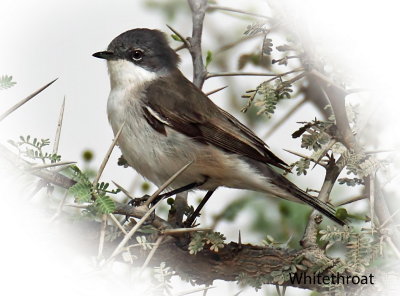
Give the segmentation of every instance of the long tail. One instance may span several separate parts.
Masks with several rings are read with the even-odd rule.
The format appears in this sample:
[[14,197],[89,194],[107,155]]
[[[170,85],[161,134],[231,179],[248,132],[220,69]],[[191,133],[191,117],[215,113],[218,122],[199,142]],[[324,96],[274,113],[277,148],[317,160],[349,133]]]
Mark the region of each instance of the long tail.
[[326,216],[335,222],[343,226],[347,223],[335,216],[336,211],[332,206],[326,203],[321,201],[316,198],[311,196],[299,188],[294,184],[278,173],[274,171],[271,167],[258,161],[252,159],[246,158],[246,161],[256,168],[262,174],[266,177],[278,188],[280,192],[269,192],[282,198],[287,199],[293,201],[306,203]]
[[288,191],[294,196],[305,203],[309,205],[323,214],[335,222],[343,226],[347,223],[335,216],[336,211],[335,210],[332,206],[316,198],[309,195],[305,192],[300,189],[292,183],[291,183],[287,180],[291,185],[287,190]]

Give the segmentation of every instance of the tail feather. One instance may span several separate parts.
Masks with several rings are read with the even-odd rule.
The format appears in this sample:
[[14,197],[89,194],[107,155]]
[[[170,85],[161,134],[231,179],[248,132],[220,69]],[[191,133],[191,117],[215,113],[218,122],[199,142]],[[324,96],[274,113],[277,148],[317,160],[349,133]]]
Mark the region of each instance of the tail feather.
[[309,195],[305,192],[300,189],[293,184],[292,184],[291,188],[288,188],[288,191],[297,198],[309,205],[323,214],[330,219],[339,224],[343,226],[346,225],[346,222],[336,217],[336,210],[329,204]]
[[336,212],[334,208],[330,205],[316,198],[311,196],[299,188],[294,184],[280,174],[274,171],[272,168],[265,164],[255,160],[248,158],[244,158],[247,162],[255,168],[262,174],[270,180],[275,186],[281,190],[280,192],[273,192],[269,191],[270,193],[280,197],[288,200],[306,203],[323,214],[324,215],[335,222],[343,226],[347,223],[335,216]]

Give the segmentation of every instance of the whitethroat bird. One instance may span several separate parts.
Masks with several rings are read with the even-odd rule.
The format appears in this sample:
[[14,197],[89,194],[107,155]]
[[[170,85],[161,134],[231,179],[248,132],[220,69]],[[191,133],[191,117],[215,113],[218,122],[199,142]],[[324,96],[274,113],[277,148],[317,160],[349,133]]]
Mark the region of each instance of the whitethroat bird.
[[193,163],[171,184],[171,188],[184,190],[193,189],[207,190],[209,196],[219,187],[226,187],[253,190],[296,202],[306,203],[342,226],[344,222],[335,216],[335,210],[329,205],[307,194],[276,171],[271,166],[287,171],[287,165],[270,151],[267,145],[248,128],[231,115],[214,104],[203,92],[184,76],[178,68],[180,59],[174,50],[170,47],[162,31],[141,28],[127,31],[116,37],[109,45],[106,51],[98,52],[92,55],[106,60],[110,79],[111,89],[108,100],[107,109],[109,121],[115,134],[125,124],[117,142],[127,163],[144,177],[159,187],[182,167],[192,161]]

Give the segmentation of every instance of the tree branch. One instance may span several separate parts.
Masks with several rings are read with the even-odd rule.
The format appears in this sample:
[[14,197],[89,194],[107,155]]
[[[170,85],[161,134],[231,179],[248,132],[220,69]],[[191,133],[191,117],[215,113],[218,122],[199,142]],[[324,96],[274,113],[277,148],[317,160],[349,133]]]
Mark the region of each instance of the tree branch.
[[201,42],[202,36],[203,27],[203,23],[207,7],[207,0],[188,0],[188,2],[192,12],[192,21],[193,25],[192,32],[192,37],[188,39],[190,45],[189,50],[192,58],[193,66],[193,83],[201,89],[204,83],[207,72],[203,62]]

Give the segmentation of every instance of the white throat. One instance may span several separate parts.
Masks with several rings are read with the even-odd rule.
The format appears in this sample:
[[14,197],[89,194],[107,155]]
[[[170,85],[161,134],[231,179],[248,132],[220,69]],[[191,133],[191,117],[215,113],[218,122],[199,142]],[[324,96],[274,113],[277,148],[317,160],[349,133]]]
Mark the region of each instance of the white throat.
[[120,88],[137,88],[142,86],[146,83],[151,81],[157,78],[157,73],[149,71],[126,60],[121,59],[119,60],[113,60],[107,61],[109,75],[110,77],[111,89]]

